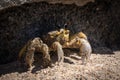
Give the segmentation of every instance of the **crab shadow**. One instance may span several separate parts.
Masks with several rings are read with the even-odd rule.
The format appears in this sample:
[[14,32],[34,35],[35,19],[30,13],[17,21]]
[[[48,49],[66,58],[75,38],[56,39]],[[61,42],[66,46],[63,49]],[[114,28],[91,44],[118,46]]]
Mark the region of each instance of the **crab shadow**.
[[[36,54],[35,56],[35,60],[34,64],[35,66],[32,71],[32,73],[36,73],[36,71],[38,71],[42,69],[44,69],[50,67],[50,68],[54,67],[54,64],[59,63],[58,60],[58,56],[57,52],[55,52],[51,51],[50,54],[51,62],[48,61],[43,58],[43,55],[39,54]],[[74,58],[72,59],[78,60],[79,60],[79,59],[75,57],[72,57],[70,56],[75,54],[69,50],[65,49],[64,50],[64,57],[65,55],[64,60],[64,62],[62,63],[74,64],[69,58]],[[65,57],[70,57],[68,58]],[[76,53],[76,50],[75,51]]]

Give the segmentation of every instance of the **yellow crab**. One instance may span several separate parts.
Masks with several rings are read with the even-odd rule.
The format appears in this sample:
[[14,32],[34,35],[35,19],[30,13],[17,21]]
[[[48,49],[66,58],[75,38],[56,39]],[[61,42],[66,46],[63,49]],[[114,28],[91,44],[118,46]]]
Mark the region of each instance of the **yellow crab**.
[[[64,53],[63,48],[78,48],[80,49],[80,53],[84,54],[83,55],[82,58],[84,63],[84,59],[86,58],[87,60],[89,56],[90,58],[90,54],[92,50],[90,45],[87,39],[87,36],[82,32],[80,32],[74,35],[69,37],[70,31],[66,29],[61,29],[58,31],[59,30],[48,32],[48,34],[43,36],[42,39],[42,40],[38,37],[28,41],[26,45],[25,43],[25,45],[21,50],[19,54],[19,59],[21,58],[23,54],[27,54],[25,56],[25,61],[27,65],[28,65],[30,69],[32,68],[32,64],[34,60],[34,53],[35,51],[42,52],[44,54],[44,58],[49,59],[47,60],[51,61],[49,53],[51,51],[57,51],[58,56],[58,60],[59,62],[63,62],[64,60]],[[84,52],[88,51],[87,52],[87,53]]]

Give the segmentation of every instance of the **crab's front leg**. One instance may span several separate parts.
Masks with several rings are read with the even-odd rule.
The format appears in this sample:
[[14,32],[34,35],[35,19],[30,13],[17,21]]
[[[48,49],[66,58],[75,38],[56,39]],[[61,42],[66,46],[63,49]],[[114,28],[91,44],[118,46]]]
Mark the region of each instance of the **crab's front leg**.
[[33,67],[32,66],[32,65],[34,61],[34,56],[35,48],[29,48],[31,49],[27,49],[29,50],[27,51],[25,59],[26,65],[28,65],[29,69],[27,69],[31,71]]
[[62,45],[57,41],[52,44],[52,49],[55,51],[57,51],[58,57],[58,62],[62,62],[63,64],[64,58],[64,53],[62,47]]

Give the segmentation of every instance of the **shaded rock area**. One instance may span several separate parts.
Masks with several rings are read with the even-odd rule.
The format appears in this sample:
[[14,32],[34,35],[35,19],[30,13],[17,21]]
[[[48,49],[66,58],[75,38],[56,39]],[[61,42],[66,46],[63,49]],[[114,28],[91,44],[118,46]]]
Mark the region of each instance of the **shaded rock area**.
[[[20,50],[26,42],[30,39],[38,36],[40,37],[48,32],[52,30],[58,29],[63,27],[65,23],[68,23],[68,30],[69,28],[72,34],[73,34],[77,32],[82,31],[87,35],[90,42],[92,46],[93,50],[93,52],[96,51],[101,51],[101,46],[104,50],[104,48],[107,48],[108,52],[110,52],[115,49],[119,49],[120,47],[120,30],[120,22],[119,24],[120,18],[120,9],[119,11],[120,5],[120,1],[118,0],[115,1],[111,0],[96,0],[94,3],[90,2],[87,4],[81,7],[74,4],[50,4],[46,2],[38,2],[23,4],[19,6],[15,6],[6,8],[0,11],[0,37],[1,35],[0,42],[0,64],[9,62],[17,59],[18,54]],[[102,51],[106,51],[106,49],[105,50]]]

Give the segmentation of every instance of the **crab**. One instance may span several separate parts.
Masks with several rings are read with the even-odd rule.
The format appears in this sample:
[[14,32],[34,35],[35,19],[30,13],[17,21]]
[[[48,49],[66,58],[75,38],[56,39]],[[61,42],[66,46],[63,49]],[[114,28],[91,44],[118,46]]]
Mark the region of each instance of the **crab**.
[[[57,31],[52,31],[48,33],[48,37],[44,38],[46,40],[44,40],[50,48],[51,52],[53,50],[54,52],[54,48],[57,52],[58,54],[58,60],[59,62],[61,57],[61,61],[62,63],[64,59],[62,58],[64,57],[63,54],[64,56],[63,48],[68,48],[66,49],[73,48],[78,48],[79,50],[79,55],[81,56],[82,60],[82,64],[86,64],[90,59],[90,57],[92,50],[91,46],[85,33],[81,32],[79,32],[73,35],[69,35],[70,33],[70,31],[66,29],[60,29],[60,31],[55,30]],[[56,43],[56,42],[53,41],[57,41],[57,42],[58,43],[56,44],[53,43]],[[51,47],[54,45],[54,46],[56,45],[56,47]],[[57,51],[56,49],[57,47]]]
[[90,54],[92,50],[89,42],[88,41],[87,36],[82,32],[80,32],[74,35],[69,37],[70,31],[67,29],[60,29],[59,31],[57,30],[49,32],[47,33],[49,34],[45,35],[41,38],[37,37],[31,40],[30,39],[21,50],[19,53],[19,60],[25,53],[25,62],[28,66],[31,71],[32,69],[32,65],[34,61],[34,53],[35,51],[42,52],[44,56],[44,58],[50,61],[51,61],[49,52],[52,51],[56,51],[58,55],[58,62],[62,63],[64,60],[64,53],[63,48],[79,48],[80,50],[80,52],[78,53],[82,54],[82,60],[83,64],[86,58],[88,60],[90,56]]

